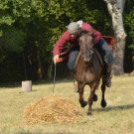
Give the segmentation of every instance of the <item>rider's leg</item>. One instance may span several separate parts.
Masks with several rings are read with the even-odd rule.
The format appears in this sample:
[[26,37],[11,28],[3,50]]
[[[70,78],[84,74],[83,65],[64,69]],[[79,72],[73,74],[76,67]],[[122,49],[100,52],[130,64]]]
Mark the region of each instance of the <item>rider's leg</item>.
[[79,52],[79,47],[75,47],[71,48],[68,61],[68,67],[70,71],[74,73],[75,71],[75,62]]
[[113,61],[113,55],[111,50],[107,43],[102,39],[100,39],[98,43],[96,45],[99,50],[103,53],[104,60],[107,65],[107,69],[106,82],[107,87],[110,87],[111,85],[111,68]]
[[[77,47],[71,48],[68,61],[68,66],[69,70],[73,73],[75,72],[75,64],[79,51],[79,46]],[[76,84],[74,88],[74,91],[77,92],[78,92],[78,84]]]

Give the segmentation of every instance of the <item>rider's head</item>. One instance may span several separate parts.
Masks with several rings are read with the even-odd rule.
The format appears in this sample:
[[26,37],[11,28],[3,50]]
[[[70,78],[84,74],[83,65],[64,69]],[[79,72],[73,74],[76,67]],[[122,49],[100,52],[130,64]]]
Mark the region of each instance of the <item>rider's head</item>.
[[71,36],[71,38],[75,39],[77,35],[79,28],[80,30],[79,24],[75,22],[71,22],[67,27],[69,32]]

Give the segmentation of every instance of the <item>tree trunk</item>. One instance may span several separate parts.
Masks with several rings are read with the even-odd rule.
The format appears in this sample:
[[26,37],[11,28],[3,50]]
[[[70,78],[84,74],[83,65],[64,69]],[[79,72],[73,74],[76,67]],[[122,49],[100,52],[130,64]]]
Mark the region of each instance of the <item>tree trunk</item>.
[[41,81],[42,81],[42,75],[41,62],[40,56],[39,45],[37,43],[36,47],[37,45],[37,54],[38,66],[38,80]]
[[104,0],[107,4],[108,11],[110,15],[112,18],[112,24],[113,28],[112,26],[114,32],[114,36],[116,39],[116,44],[114,46],[113,50],[114,62],[112,66],[112,73],[116,75],[123,74],[124,72],[123,64],[124,60],[124,56],[126,40],[126,36],[127,36],[124,30],[123,22],[122,17],[122,13],[124,9],[125,1],[126,0]]

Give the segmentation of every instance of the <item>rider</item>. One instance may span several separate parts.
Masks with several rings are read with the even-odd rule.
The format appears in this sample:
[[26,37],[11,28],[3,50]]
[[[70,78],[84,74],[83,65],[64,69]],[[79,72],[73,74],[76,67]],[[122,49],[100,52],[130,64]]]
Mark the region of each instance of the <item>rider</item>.
[[[76,37],[77,39],[77,34],[79,30],[83,29],[89,31],[92,27],[91,25],[86,23],[82,21],[77,21],[79,22],[72,22],[66,27],[68,28],[63,34],[57,42],[54,47],[53,52],[53,60],[55,65],[58,62],[61,50],[62,50],[65,44],[69,42],[71,47],[70,53],[69,55],[68,66],[70,70],[70,71],[75,72],[74,68],[75,64],[75,61],[79,52],[79,48],[78,43]],[[103,54],[104,60],[106,62],[108,71],[107,72],[106,79],[106,83],[107,87],[110,87],[111,85],[111,76],[110,78],[111,72],[111,66],[113,62],[113,55],[111,50],[107,43],[101,38],[101,33],[99,31],[95,30],[93,32],[93,37],[94,43],[97,47]]]

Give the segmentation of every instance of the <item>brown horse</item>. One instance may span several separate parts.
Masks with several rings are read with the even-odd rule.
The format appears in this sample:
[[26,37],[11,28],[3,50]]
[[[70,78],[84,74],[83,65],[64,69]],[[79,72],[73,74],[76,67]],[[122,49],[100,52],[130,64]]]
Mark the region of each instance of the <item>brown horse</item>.
[[91,109],[93,102],[93,101],[97,101],[97,96],[95,93],[95,91],[99,85],[100,81],[101,78],[102,80],[102,87],[101,85],[102,95],[101,106],[104,107],[106,106],[106,102],[104,97],[105,95],[105,89],[106,89],[104,76],[106,68],[106,66],[102,57],[96,47],[94,47],[92,33],[93,35],[93,30],[92,28],[89,32],[84,30],[79,33],[78,41],[80,48],[80,52],[77,58],[76,63],[74,76],[76,80],[78,83],[79,101],[82,107],[85,107],[87,104],[86,100],[85,102],[83,97],[84,87],[85,85],[89,85],[90,87],[90,95],[88,99],[88,100],[89,107],[87,115],[91,115]]

